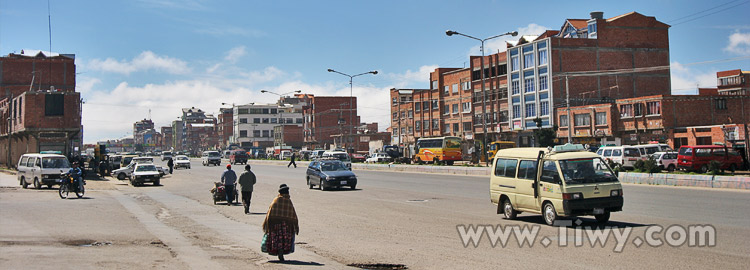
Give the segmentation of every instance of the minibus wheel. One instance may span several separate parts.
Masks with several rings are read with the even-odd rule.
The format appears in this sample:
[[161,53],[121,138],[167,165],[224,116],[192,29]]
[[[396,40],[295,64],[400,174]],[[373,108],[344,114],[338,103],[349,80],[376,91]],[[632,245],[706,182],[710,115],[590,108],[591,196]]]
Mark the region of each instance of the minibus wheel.
[[545,221],[548,225],[553,226],[555,222],[558,218],[558,216],[554,207],[551,202],[548,202],[544,204],[542,214]]
[[606,223],[609,221],[610,217],[610,212],[605,212],[607,213],[595,215],[595,217],[598,223]]
[[708,167],[706,165],[702,165],[704,166],[701,166],[700,171],[700,173],[704,174],[708,171]]
[[517,214],[510,201],[511,200],[505,199],[503,202],[503,209],[504,217],[507,219],[511,220],[516,218]]
[[733,173],[735,173],[736,169],[737,169],[735,164],[731,164],[729,167],[729,171]]

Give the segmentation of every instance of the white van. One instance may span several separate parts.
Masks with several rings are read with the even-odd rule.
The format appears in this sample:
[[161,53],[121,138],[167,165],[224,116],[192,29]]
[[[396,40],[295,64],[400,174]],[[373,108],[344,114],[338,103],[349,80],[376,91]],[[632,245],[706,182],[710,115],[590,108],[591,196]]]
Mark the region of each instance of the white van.
[[640,150],[636,147],[632,146],[606,146],[598,149],[596,153],[600,156],[606,161],[612,160],[614,162],[628,168],[634,168],[634,165],[637,160],[643,160]]
[[657,152],[669,152],[673,150],[666,144],[644,144],[642,145],[635,145],[634,147],[638,148],[640,153],[643,160],[647,160],[651,155]]
[[343,151],[327,151],[323,153],[322,158],[325,159],[327,158],[332,159],[337,159],[341,161],[351,170],[351,160],[348,153],[347,153]]
[[63,180],[61,175],[68,172],[71,166],[65,156],[56,154],[25,154],[20,158],[17,166],[18,170],[17,176],[20,184],[23,188],[27,188],[32,183],[35,189],[40,189],[44,184],[51,188],[54,185],[59,185]]
[[212,164],[217,166],[221,165],[221,154],[217,151],[206,151],[202,152],[202,164],[203,166],[207,166]]
[[520,212],[541,213],[547,225],[555,225],[555,221],[562,217],[594,215],[598,222],[605,223],[609,220],[611,212],[622,211],[623,201],[621,185],[613,171],[607,166],[602,158],[584,149],[582,145],[565,144],[556,146],[551,150],[544,148],[512,148],[500,150],[495,154],[490,180],[490,199],[497,207],[497,214],[504,214],[506,219],[514,219]]

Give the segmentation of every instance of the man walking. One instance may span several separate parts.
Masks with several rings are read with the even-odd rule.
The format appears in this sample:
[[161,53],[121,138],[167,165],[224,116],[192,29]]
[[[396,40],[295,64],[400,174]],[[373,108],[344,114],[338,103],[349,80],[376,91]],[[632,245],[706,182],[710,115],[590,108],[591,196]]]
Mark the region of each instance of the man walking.
[[224,186],[225,194],[226,196],[227,206],[231,205],[234,198],[235,183],[237,179],[236,173],[231,169],[231,165],[227,164],[226,168],[227,170],[223,172],[221,178],[221,182]]
[[294,168],[298,167],[297,166],[295,162],[296,154],[295,152],[292,152],[291,158],[290,158],[291,160],[287,167],[291,166],[289,165],[294,165]]
[[253,187],[256,182],[256,177],[252,171],[250,165],[245,165],[245,170],[240,176],[238,182],[240,186],[241,193],[243,206],[244,206],[244,210],[245,214],[250,214],[249,210],[250,206],[253,189]]
[[167,164],[169,168],[169,173],[172,174],[173,174],[173,172],[174,162],[172,158],[170,157],[168,160]]

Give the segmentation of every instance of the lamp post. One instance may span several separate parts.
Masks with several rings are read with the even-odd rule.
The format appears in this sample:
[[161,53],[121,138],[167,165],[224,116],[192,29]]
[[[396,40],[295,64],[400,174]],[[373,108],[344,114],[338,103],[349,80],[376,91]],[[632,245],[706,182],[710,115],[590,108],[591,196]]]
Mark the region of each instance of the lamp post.
[[[282,128],[279,129],[283,129],[283,125],[281,125],[281,122],[283,122],[283,109],[285,108],[281,103],[281,99],[279,99],[277,106],[279,110],[279,121],[276,123],[279,123]],[[303,91],[299,90],[293,91],[281,94],[270,91],[264,90],[259,91],[262,93],[268,93],[276,95],[280,97],[281,98],[285,96],[286,95],[294,93],[300,93]],[[274,132],[274,145],[276,145],[276,138],[277,134],[278,133]],[[279,152],[279,156],[281,153],[281,141],[280,139]],[[277,135],[281,137],[281,134]]]
[[[349,104],[350,108],[349,107],[350,113],[350,134],[349,132],[350,140],[347,141],[351,141],[352,136],[353,124],[353,115],[352,117],[353,111],[352,107],[353,105],[353,78],[359,76],[369,74],[377,75],[379,71],[371,71],[358,74],[354,75],[351,75],[337,71],[332,69],[329,69],[326,71],[336,73],[346,76],[350,78],[350,100]],[[350,142],[347,143],[347,148],[351,148]]]
[[503,36],[509,35],[514,37],[518,35],[518,31],[509,32],[502,34],[493,36],[483,39],[478,38],[447,29],[446,34],[447,36],[458,35],[480,41],[481,45],[480,46],[482,56],[480,59],[481,89],[482,97],[482,113],[483,133],[483,137],[482,154],[485,158],[486,165],[489,165],[486,148],[487,146],[487,133],[486,106],[485,84],[484,65],[484,43],[485,41]]

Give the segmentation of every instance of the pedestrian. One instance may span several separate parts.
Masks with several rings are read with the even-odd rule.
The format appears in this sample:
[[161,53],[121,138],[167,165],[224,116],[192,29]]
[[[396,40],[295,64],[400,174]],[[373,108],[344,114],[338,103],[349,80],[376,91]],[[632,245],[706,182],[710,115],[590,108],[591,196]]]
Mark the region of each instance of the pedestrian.
[[172,158],[170,156],[167,163],[167,164],[169,168],[169,173],[172,174],[173,174],[174,162]]
[[297,166],[295,162],[296,155],[293,151],[290,160],[291,158],[291,160],[287,167],[291,166],[289,165],[294,165],[294,168],[298,167]]
[[235,184],[237,177],[235,172],[231,169],[231,165],[227,163],[226,170],[222,174],[221,178],[221,182],[224,186],[225,194],[226,196],[227,206],[231,205],[234,198]]
[[265,234],[262,250],[270,255],[277,255],[280,261],[284,261],[284,255],[294,252],[294,241],[295,237],[299,232],[298,218],[296,212],[289,195],[289,187],[285,184],[281,184],[279,191],[279,195],[275,198],[270,206],[263,224],[263,229]]
[[240,176],[238,182],[240,188],[244,210],[245,214],[250,214],[249,210],[250,206],[253,189],[253,187],[256,182],[256,177],[252,171],[250,165],[245,165],[245,170]]

